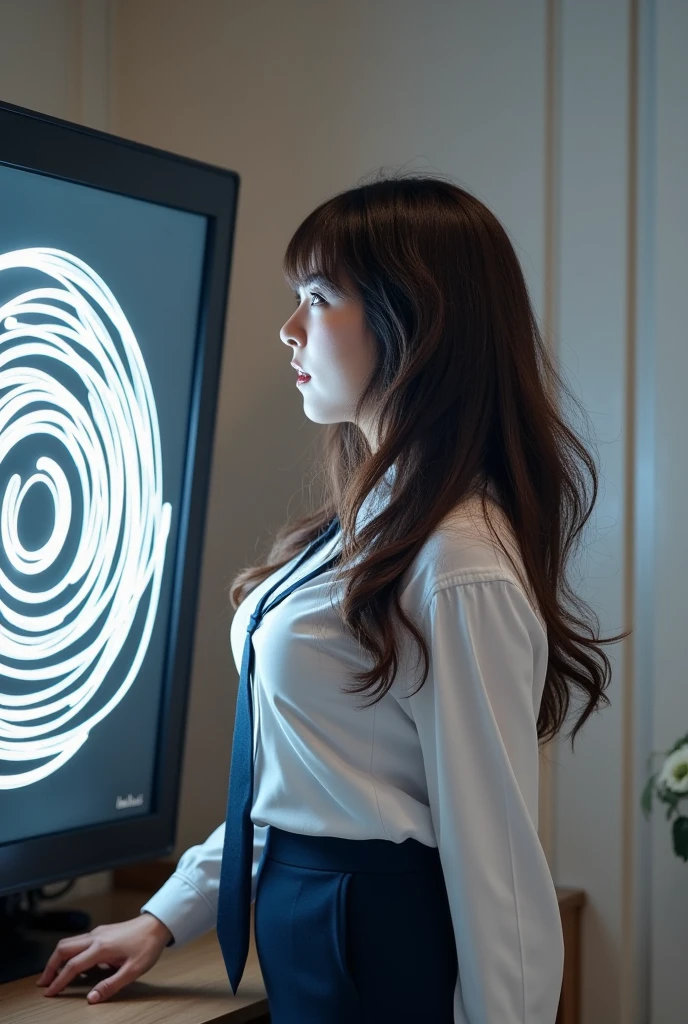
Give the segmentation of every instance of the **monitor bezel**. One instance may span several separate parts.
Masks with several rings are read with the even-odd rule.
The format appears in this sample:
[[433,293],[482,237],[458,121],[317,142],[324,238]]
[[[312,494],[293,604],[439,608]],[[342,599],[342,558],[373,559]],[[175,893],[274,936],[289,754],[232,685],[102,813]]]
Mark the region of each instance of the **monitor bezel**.
[[208,222],[203,274],[183,490],[180,501],[178,542],[174,558],[171,607],[163,676],[153,801],[150,813],[0,844],[0,895],[30,890],[44,885],[167,855],[174,850],[199,585],[210,477],[240,183],[237,172],[19,106],[0,101],[0,164],[207,216]]

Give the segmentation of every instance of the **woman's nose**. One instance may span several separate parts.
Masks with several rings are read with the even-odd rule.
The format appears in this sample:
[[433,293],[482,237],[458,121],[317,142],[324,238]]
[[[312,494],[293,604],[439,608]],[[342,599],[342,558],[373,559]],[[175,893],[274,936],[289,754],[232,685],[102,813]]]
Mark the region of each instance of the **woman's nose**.
[[290,340],[296,340],[296,326],[293,322],[295,314],[292,314],[283,325],[279,332],[281,340],[286,344],[288,344]]

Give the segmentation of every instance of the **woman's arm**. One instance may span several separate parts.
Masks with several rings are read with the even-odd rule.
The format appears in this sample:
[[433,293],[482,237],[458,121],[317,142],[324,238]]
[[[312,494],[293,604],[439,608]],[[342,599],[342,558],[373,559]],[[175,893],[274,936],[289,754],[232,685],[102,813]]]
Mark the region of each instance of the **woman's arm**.
[[[141,908],[141,912],[149,912],[159,919],[172,933],[173,939],[168,945],[182,946],[216,926],[220,872],[225,830],[224,821],[203,843],[189,848],[181,857],[174,873],[164,884]],[[251,902],[255,900],[257,871],[265,840],[268,826],[254,826],[254,836]]]
[[537,832],[539,755],[536,724],[547,656],[546,635],[519,585],[493,574],[494,578],[444,584],[427,602],[421,624],[431,653],[430,674],[420,690],[405,701],[417,728],[424,759],[430,805],[454,927],[459,971],[455,996],[455,1024],[554,1024],[561,992],[564,952],[563,935],[556,891]]

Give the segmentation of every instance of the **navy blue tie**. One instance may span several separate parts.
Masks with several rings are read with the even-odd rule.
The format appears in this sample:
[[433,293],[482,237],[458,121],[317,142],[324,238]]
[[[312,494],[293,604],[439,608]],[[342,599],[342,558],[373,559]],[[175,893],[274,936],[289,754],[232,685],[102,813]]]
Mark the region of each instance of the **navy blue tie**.
[[217,933],[232,990],[235,996],[242,977],[248,953],[250,934],[250,905],[253,850],[253,824],[250,817],[253,799],[253,721],[252,680],[254,653],[251,636],[261,622],[263,615],[304,583],[334,566],[342,558],[339,553],[293,584],[266,608],[265,604],[272,593],[294,572],[333,537],[339,529],[339,519],[335,517],[325,532],[312,542],[292,569],[262,597],[250,619],[243,654],[236,709],[229,783],[229,791],[218,899]]

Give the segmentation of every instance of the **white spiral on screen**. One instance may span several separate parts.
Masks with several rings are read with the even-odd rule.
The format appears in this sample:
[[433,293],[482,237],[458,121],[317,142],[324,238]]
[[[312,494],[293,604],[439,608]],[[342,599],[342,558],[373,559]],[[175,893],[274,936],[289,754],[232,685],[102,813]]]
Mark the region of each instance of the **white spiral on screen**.
[[[84,261],[65,251],[49,248],[27,248],[0,254],[0,285],[5,269],[40,273],[52,279],[45,286],[28,289],[0,305],[0,467],[15,446],[29,437],[39,450],[41,437],[49,435],[61,442],[72,476],[79,476],[81,522],[72,524],[74,503],[67,475],[54,458],[38,455],[24,480],[15,472],[0,497],[0,542],[7,564],[0,560],[0,682],[10,680],[14,692],[0,692],[0,790],[31,785],[59,769],[80,749],[95,726],[109,714],[132,686],[147,650],[157,609],[172,507],[163,501],[160,434],[153,392],[137,340],[117,300],[102,278]],[[28,491],[40,483],[49,489],[54,508],[53,533],[39,549],[29,550],[19,541],[18,512]],[[126,641],[139,605],[148,588],[148,605],[135,654],[110,700],[97,702],[98,691]],[[40,574],[56,563],[71,528],[79,528],[76,554],[52,586],[40,588]],[[88,398],[86,403],[44,368],[47,360],[55,361],[55,373],[71,372]],[[2,772],[1,763],[29,765],[25,770]],[[101,621],[95,637],[83,639]]]

